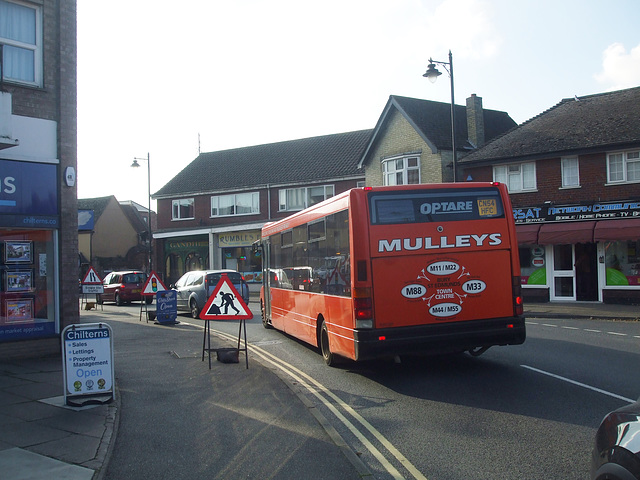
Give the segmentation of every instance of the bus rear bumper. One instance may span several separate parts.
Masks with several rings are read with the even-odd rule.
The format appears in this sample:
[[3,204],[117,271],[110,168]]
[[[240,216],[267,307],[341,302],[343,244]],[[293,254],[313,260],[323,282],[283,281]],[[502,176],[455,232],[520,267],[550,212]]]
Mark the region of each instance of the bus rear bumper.
[[522,344],[526,337],[525,320],[524,316],[457,322],[394,328],[365,330],[361,329],[355,331],[355,350],[356,360],[364,360],[388,356],[407,354],[440,354],[465,351],[483,347],[502,345],[513,345]]

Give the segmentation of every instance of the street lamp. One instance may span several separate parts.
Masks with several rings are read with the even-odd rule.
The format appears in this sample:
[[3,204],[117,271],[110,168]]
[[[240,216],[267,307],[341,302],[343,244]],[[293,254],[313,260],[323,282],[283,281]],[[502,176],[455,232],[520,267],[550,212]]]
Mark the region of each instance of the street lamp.
[[149,275],[152,271],[152,237],[151,214],[151,205],[150,182],[150,157],[148,152],[147,158],[134,158],[133,162],[131,166],[135,168],[140,167],[138,160],[147,162],[148,170],[148,214],[147,218],[148,228],[148,263]]
[[451,51],[449,51],[449,61],[447,62],[435,61],[430,58],[428,68],[426,72],[423,76],[429,79],[433,84],[437,79],[437,77],[441,75],[441,72],[437,70],[435,64],[441,64],[450,76],[451,94],[451,132],[453,156],[452,155],[453,163],[453,182],[456,182],[457,156],[456,145],[455,118],[454,87],[453,64]]

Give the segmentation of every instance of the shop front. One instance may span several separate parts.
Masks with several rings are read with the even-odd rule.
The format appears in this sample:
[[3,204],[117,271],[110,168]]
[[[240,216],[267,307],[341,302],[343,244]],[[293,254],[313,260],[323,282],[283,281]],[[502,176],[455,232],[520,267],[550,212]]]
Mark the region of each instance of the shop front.
[[262,279],[261,269],[262,265],[259,253],[253,252],[252,244],[260,238],[260,230],[254,227],[248,230],[215,228],[193,232],[184,231],[177,233],[160,233],[155,235],[156,242],[161,242],[161,248],[164,268],[163,277],[167,285],[174,284],[185,272],[204,269],[231,269],[242,273],[248,283],[261,283]]
[[57,336],[60,332],[57,273],[59,269],[58,247],[60,222],[58,207],[57,171],[59,165],[1,159],[0,167],[0,243],[0,343],[18,340],[29,340]]
[[250,230],[248,231],[235,231],[219,233],[217,236],[217,242],[220,249],[222,264],[222,268],[232,269],[242,273],[245,279],[249,283],[262,283],[262,260],[259,252],[254,252],[252,246],[254,242],[260,239],[261,235],[260,230]]
[[167,285],[173,284],[185,273],[189,271],[206,269],[209,268],[209,235],[199,235],[169,238],[164,241],[164,279]]
[[576,205],[559,206],[549,205],[514,209],[519,247],[524,298],[528,301],[596,301],[610,303],[640,304],[640,200],[617,202],[598,202]]

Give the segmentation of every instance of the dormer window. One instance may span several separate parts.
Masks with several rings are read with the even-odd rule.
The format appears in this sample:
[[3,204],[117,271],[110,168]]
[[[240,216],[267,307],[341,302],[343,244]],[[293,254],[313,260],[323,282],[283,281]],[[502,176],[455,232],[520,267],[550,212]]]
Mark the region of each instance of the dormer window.
[[419,156],[404,156],[385,160],[382,162],[383,176],[383,184],[386,186],[412,184],[420,184],[420,171]]

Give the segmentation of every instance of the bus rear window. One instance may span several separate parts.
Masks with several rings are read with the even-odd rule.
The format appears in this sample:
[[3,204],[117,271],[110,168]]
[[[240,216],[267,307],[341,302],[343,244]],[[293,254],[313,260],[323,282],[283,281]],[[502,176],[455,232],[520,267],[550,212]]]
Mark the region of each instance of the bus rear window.
[[481,188],[471,190],[449,189],[445,190],[385,192],[372,192],[369,196],[371,223],[375,225],[440,222],[478,220],[504,217],[504,210],[499,190],[492,188]]

